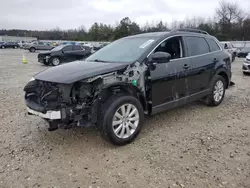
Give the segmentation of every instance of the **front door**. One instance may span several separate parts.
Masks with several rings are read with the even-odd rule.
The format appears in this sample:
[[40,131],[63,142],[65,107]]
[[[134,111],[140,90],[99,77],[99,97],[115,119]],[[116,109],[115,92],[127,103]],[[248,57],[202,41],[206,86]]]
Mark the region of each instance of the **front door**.
[[183,37],[173,37],[161,43],[153,53],[160,51],[169,53],[171,56],[170,62],[164,63],[159,64],[155,65],[155,69],[150,72],[151,76],[152,86],[152,102],[153,112],[151,113],[156,113],[163,110],[174,107],[176,105],[178,105],[178,100],[185,98],[187,94],[188,78],[188,70],[192,68],[191,65],[190,59],[184,59],[186,53],[184,49],[183,41]]
[[73,45],[68,45],[64,47],[62,51],[63,53],[63,58],[65,62],[70,62],[75,60],[74,56]]

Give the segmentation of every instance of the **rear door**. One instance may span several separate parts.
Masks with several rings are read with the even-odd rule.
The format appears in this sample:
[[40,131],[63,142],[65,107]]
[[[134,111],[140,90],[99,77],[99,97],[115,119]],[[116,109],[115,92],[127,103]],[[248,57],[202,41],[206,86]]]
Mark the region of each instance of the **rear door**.
[[46,50],[45,45],[43,42],[38,42],[36,49],[41,50]]
[[[214,68],[216,63],[218,62],[218,58],[216,54],[216,51],[212,51],[207,41],[204,37],[194,36],[186,36],[185,39],[187,45],[188,53],[189,57],[190,57],[193,68],[189,78],[190,82],[189,87],[189,94],[193,94],[201,92],[209,88],[209,85],[212,78],[213,73],[215,70]],[[214,42],[209,40],[210,44],[214,46],[213,50],[217,50],[217,52],[220,51],[218,44],[213,44],[211,43]],[[215,46],[217,45],[217,49]]]
[[44,43],[44,49],[46,50],[50,50],[54,47],[51,46],[53,45],[49,43]]
[[83,48],[79,45],[73,45],[73,51],[72,58],[74,58],[76,60],[80,60],[84,58],[85,54],[85,49]]

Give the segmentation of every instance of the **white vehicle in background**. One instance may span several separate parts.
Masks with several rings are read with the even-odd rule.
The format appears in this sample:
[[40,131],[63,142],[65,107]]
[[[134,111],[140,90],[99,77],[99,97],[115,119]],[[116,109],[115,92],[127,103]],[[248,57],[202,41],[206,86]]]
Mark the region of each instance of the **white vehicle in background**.
[[245,61],[243,63],[242,68],[243,74],[246,74],[244,75],[248,74],[249,76],[250,72],[250,53],[248,53],[248,55],[246,57]]
[[232,62],[234,62],[235,58],[237,55],[237,48],[235,48],[231,42],[220,42],[223,49],[229,53],[230,55],[231,53],[232,58]]

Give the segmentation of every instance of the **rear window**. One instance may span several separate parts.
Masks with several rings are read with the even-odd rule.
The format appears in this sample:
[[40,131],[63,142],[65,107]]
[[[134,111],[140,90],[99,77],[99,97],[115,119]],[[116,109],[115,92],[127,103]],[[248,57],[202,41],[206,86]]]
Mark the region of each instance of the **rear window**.
[[205,54],[210,52],[210,50],[208,44],[204,38],[200,37],[186,37],[187,45],[189,53],[189,56],[193,56]]
[[210,50],[212,52],[221,50],[220,49],[220,48],[218,44],[212,39],[206,39],[208,44],[209,44]]

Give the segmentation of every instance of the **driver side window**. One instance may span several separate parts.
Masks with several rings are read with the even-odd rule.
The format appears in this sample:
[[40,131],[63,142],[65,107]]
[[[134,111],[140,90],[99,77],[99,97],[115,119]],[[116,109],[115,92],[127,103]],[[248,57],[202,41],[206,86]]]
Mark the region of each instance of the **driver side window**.
[[170,54],[171,55],[171,59],[176,59],[184,57],[183,48],[181,37],[175,37],[168,39],[164,41],[155,49],[154,53],[157,52],[165,52]]

